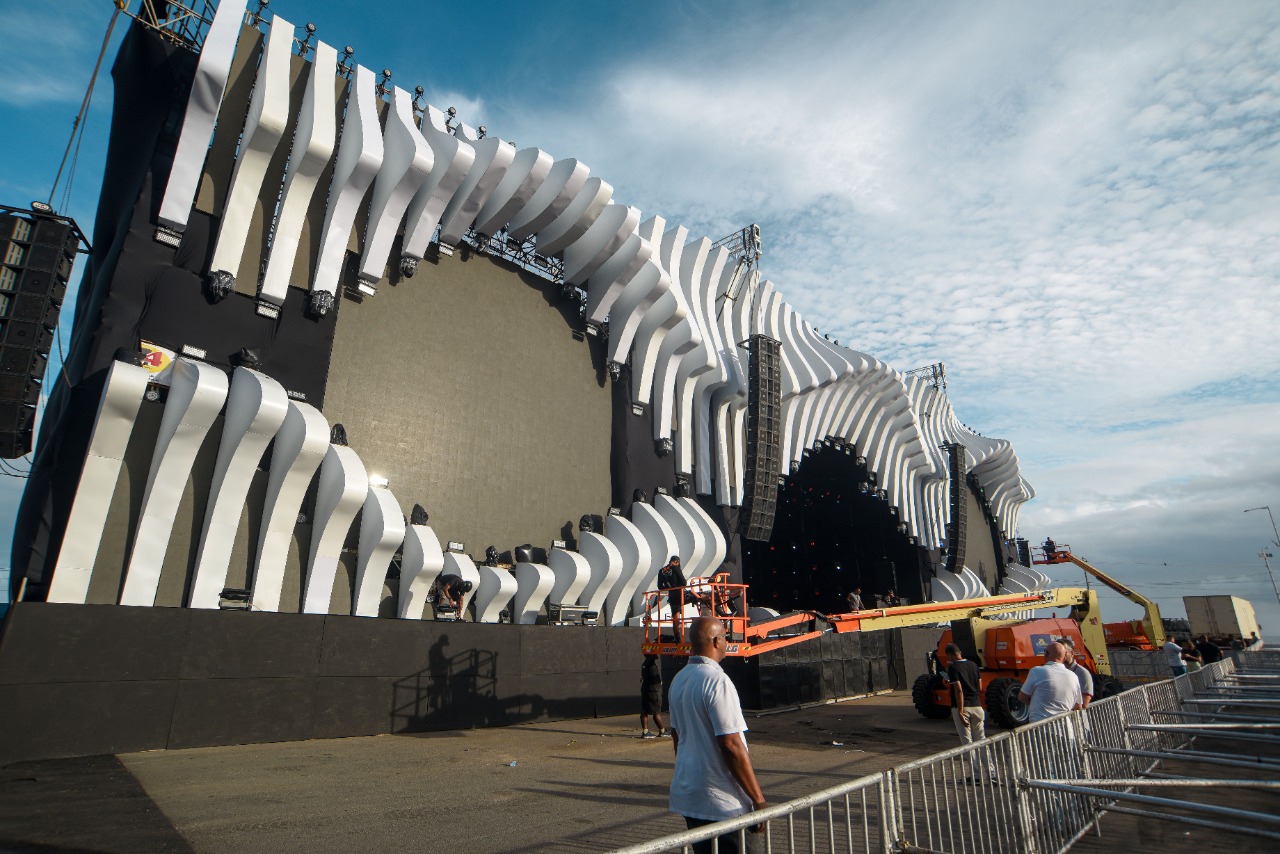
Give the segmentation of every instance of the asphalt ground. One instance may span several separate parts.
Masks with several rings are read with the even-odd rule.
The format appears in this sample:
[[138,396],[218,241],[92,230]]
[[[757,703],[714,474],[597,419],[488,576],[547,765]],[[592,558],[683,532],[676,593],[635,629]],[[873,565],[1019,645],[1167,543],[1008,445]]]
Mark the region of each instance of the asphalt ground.
[[[685,829],[682,820],[666,810],[673,756],[670,739],[639,739],[638,716],[459,731],[163,751],[15,764],[0,770],[0,850],[26,852],[361,852],[403,850],[489,854],[535,851],[600,852]],[[957,745],[951,721],[926,721],[913,710],[907,691],[749,718],[748,740],[755,768],[770,803],[781,802]]]

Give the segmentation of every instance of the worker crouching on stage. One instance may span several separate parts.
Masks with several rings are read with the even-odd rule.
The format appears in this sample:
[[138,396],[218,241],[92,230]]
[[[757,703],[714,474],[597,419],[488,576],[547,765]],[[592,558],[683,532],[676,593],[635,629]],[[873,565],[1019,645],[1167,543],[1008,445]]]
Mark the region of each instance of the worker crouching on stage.
[[464,596],[472,590],[473,586],[472,582],[455,575],[443,575],[437,580],[436,599],[435,605],[438,613],[442,607],[454,609],[458,620],[462,619]]

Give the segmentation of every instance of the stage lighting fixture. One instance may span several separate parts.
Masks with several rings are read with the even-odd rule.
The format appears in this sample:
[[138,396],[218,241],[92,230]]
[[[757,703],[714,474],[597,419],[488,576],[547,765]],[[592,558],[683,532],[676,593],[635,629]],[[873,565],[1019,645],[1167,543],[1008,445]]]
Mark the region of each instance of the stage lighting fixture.
[[579,531],[583,533],[594,533],[594,522],[592,518],[588,513],[581,516],[579,523]]
[[412,278],[416,272],[418,267],[418,260],[407,255],[401,257],[399,268],[401,275],[405,278]]
[[869,492],[870,486],[869,482],[864,481],[859,483],[858,488],[860,493],[865,494]]
[[514,554],[516,562],[527,563],[533,563],[535,558],[534,547],[530,544],[526,543],[514,548]]
[[607,367],[611,380],[616,381],[620,379],[623,366],[621,363],[614,361],[610,361]]
[[54,212],[52,207],[47,203],[39,201],[32,201],[30,205],[31,210],[43,214],[53,214]]
[[669,491],[663,486],[657,486],[654,491],[655,495],[670,495]]
[[463,542],[453,541],[448,541],[446,547],[446,552],[459,553],[465,553],[465,545]]
[[676,476],[676,498],[687,498],[692,496],[692,486],[691,475],[684,473],[678,473]]
[[311,314],[317,317],[324,317],[332,310],[334,303],[334,295],[326,291],[314,291],[310,294],[309,301],[309,310]]
[[279,307],[269,301],[263,300],[259,300],[255,309],[257,315],[269,318],[274,319],[279,317]]
[[239,365],[252,370],[258,370],[261,365],[261,357],[254,349],[248,348],[242,348],[237,355],[237,360]]
[[495,545],[491,545],[486,548],[485,557],[485,565],[491,567],[496,567],[499,557],[499,553]]
[[593,611],[587,610],[582,612],[581,619],[581,624],[585,626],[594,626],[599,624],[599,619],[600,615],[598,611]]
[[218,607],[223,610],[239,610],[246,611],[252,609],[252,595],[249,590],[236,588],[225,588],[220,592]]
[[331,428],[331,436],[330,440],[332,444],[342,446],[348,446],[348,440],[344,425],[340,423],[335,423]]
[[567,550],[567,544],[565,540],[556,539],[551,541],[551,548],[556,549]]
[[608,516],[622,516],[621,510],[617,507],[609,507],[607,513]]
[[656,452],[660,457],[664,457],[672,453],[674,446],[673,441],[670,437],[666,437],[656,440],[655,445]]
[[855,459],[855,463],[858,465],[865,466],[867,462],[866,456],[857,456]]
[[410,523],[414,525],[427,525],[429,520],[429,515],[425,508],[420,504],[415,503],[411,511]]
[[210,273],[208,283],[210,295],[217,301],[221,301],[234,292],[235,278],[233,274],[224,270],[218,270]]
[[199,348],[192,345],[183,345],[180,351],[182,355],[192,358],[203,360],[207,358],[207,351],[203,348]]
[[478,138],[483,139],[487,137],[487,129],[485,125],[481,125],[477,128]]
[[369,484],[372,487],[387,487],[389,482],[387,478],[384,476],[376,474],[370,474],[368,478]]
[[610,323],[607,319],[599,325],[599,335],[603,338],[608,339],[610,332]]
[[906,533],[908,528],[907,524],[904,522],[898,525],[897,528],[898,532],[904,534]]
[[154,241],[173,248],[179,248],[182,242],[182,234],[164,227],[156,227],[153,237]]
[[503,609],[499,612],[498,621],[499,624],[505,623],[509,624],[512,622],[510,610]]
[[307,398],[306,394],[302,392],[286,389],[286,394],[289,399],[306,402]]
[[144,396],[148,401],[154,402],[159,400],[160,394],[158,388],[153,385],[148,385],[147,389]]
[[648,503],[648,495],[643,489],[637,488],[633,492],[633,503]]
[[374,296],[377,292],[374,284],[360,279],[357,283],[357,290],[361,293],[367,296]]
[[437,241],[437,254],[443,256],[448,257],[452,257],[454,253],[454,247]]

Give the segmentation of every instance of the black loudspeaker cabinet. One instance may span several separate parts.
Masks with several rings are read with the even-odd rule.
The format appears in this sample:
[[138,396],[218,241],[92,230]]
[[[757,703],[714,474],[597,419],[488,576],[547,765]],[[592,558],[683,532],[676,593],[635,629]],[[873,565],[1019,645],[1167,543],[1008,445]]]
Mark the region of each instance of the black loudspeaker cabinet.
[[748,417],[747,432],[747,468],[745,479],[744,512],[746,519],[745,539],[765,542],[770,539],[776,512],[777,492],[781,466],[781,399],[780,342],[762,335],[752,335],[749,345]]
[[31,452],[36,406],[39,400],[49,354],[53,344],[61,306],[78,249],[79,233],[72,222],[49,214],[8,210],[0,215],[0,458],[13,459]]

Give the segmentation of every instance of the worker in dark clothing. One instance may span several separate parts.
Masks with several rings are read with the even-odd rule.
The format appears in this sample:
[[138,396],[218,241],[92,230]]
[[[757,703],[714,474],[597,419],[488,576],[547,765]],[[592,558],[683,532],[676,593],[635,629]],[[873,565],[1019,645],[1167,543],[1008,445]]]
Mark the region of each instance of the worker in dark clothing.
[[[641,669],[641,712],[642,738],[667,737],[668,733],[664,726],[661,714],[663,683],[659,658],[655,655],[646,655]],[[648,717],[652,717],[658,729],[656,735],[648,729]]]
[[[956,644],[948,644],[944,650],[949,663],[946,676],[952,703],[952,717],[962,744],[985,740],[985,712],[980,699],[981,676],[979,667],[975,663],[965,659],[961,650]],[[972,779],[979,777],[978,768],[982,769],[989,780],[995,778],[986,749],[982,749],[971,754],[977,767],[972,768]]]
[[668,602],[670,606],[672,619],[678,641],[683,639],[683,628],[682,615],[684,604],[689,601],[689,593],[686,589],[687,581],[682,571],[679,555],[672,555],[668,563],[659,570],[657,580],[658,590],[667,592]]
[[1222,659],[1223,655],[1220,647],[1216,644],[1210,641],[1207,635],[1202,635],[1195,645],[1197,650],[1201,654],[1202,665],[1207,665]]
[[437,581],[436,607],[438,611],[442,607],[452,608],[458,619],[462,618],[464,596],[472,590],[473,583],[456,575],[443,575]]

